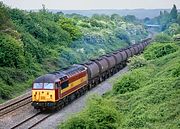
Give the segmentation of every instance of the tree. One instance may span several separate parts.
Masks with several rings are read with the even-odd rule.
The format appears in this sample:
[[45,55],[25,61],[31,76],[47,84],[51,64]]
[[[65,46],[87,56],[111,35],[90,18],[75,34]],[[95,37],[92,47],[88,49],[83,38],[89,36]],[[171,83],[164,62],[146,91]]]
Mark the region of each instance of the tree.
[[149,17],[145,17],[147,18],[144,18],[144,21],[147,25],[150,21],[150,18]]
[[9,35],[0,33],[0,67],[8,67],[23,68],[25,64],[25,60],[23,55],[23,51],[22,42],[16,40],[10,36]]
[[163,15],[163,12],[161,10],[160,12],[160,17],[164,16]]
[[177,18],[177,22],[180,26],[180,13]]
[[126,21],[131,22],[135,22],[137,20],[135,16],[133,15],[128,15],[124,17]]
[[111,18],[112,21],[114,21],[118,22],[123,21],[123,18],[117,14],[112,14],[110,18]]
[[116,37],[120,39],[121,40],[123,40],[130,45],[130,38],[127,32],[124,30],[118,28],[118,29],[115,30],[115,33]]
[[75,40],[81,37],[82,34],[79,27],[77,27],[75,21],[71,18],[61,17],[58,22],[61,28],[69,33],[73,41],[74,40]]
[[173,20],[177,20],[177,10],[176,5],[173,5],[173,7],[170,13],[170,15],[172,19]]
[[2,2],[0,2],[0,31],[2,32],[6,32],[10,30],[12,22],[11,24],[11,22],[8,12],[7,7],[5,5],[4,6]]

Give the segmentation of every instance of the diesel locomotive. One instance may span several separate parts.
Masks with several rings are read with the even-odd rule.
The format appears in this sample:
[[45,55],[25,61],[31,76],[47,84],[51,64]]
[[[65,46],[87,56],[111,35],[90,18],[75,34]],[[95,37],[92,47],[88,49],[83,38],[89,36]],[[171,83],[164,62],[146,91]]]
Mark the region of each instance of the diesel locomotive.
[[67,68],[44,75],[39,77],[33,82],[32,91],[32,105],[36,109],[44,110],[45,109],[59,109],[63,107],[86,92],[87,91],[94,87],[98,84],[114,74],[126,66],[127,60],[128,58],[134,56],[132,55],[137,55],[143,52],[144,48],[150,43],[151,38],[149,38],[144,40],[140,43],[139,44],[135,44],[126,48],[121,49],[109,54],[105,55],[102,56],[97,59],[91,60],[83,64],[75,64]]

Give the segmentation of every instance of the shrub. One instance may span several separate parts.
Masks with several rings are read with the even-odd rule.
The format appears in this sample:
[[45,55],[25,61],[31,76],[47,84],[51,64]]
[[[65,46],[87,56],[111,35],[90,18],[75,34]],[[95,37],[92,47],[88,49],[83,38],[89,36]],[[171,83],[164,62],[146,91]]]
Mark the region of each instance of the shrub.
[[147,65],[147,60],[144,60],[146,59],[142,56],[132,56],[134,57],[130,58],[130,62],[128,64],[128,68],[132,70],[132,69],[136,69]]
[[1,66],[0,71],[0,78],[8,85],[12,85],[16,82],[23,82],[27,80],[28,80],[28,75],[23,72],[23,71],[13,68],[4,67],[2,68]]
[[123,40],[127,43],[130,44],[130,39],[129,35],[125,30],[117,28],[115,31],[115,34],[118,39]]
[[150,45],[144,53],[144,55],[145,59],[150,60],[154,59],[167,55],[176,51],[177,51],[178,47],[174,44],[168,43],[164,44],[156,43],[152,43],[154,44]]
[[127,92],[130,92],[136,90],[140,88],[141,84],[149,75],[151,71],[147,69],[146,70],[142,69],[136,69],[138,70],[134,70],[133,72],[130,72],[126,74],[119,80],[117,80],[113,86],[113,93],[116,94],[123,94]]
[[161,76],[168,77],[179,77],[180,75],[180,61],[178,62],[179,61],[175,62],[176,61],[172,62],[173,63],[168,65],[162,66],[162,67],[160,72],[156,75],[157,77],[161,75]]
[[105,26],[104,22],[93,19],[91,19],[90,22],[91,26],[94,27],[102,28],[106,28],[106,24]]
[[8,86],[4,84],[2,80],[0,80],[0,98],[5,99],[10,99],[12,96],[12,92],[13,90],[11,86]]
[[180,41],[180,34],[176,34],[178,35],[174,35],[173,38],[174,41]]
[[172,41],[171,37],[168,35],[164,33],[159,33],[161,34],[157,34],[155,37],[155,41],[158,42],[165,43],[163,42],[168,42]]
[[0,66],[2,67],[6,66],[7,67],[13,67],[20,68],[24,67],[25,63],[25,59],[23,55],[23,50],[22,43],[19,41],[18,41],[12,37],[6,34],[2,34],[1,32],[0,37]]
[[91,27],[90,23],[82,22],[82,21],[78,23],[78,25],[84,28],[91,28]]
[[147,122],[143,119],[145,118],[139,117],[133,117],[133,118],[129,120],[128,125],[129,127],[140,128],[144,127],[146,123]]
[[62,29],[68,32],[73,40],[75,40],[79,39],[82,35],[82,34],[79,27],[77,26],[76,25],[77,20],[76,22],[75,20],[71,18],[61,17],[59,21],[58,22],[58,23]]
[[[31,54],[33,58],[34,58],[38,61],[36,62],[42,62],[43,58],[45,58],[48,53],[48,49],[46,49],[42,46],[41,42],[40,42],[33,37],[33,36],[28,33],[23,33],[22,36],[22,40],[24,45],[24,49],[26,53],[25,52],[25,56],[29,54]],[[28,58],[27,56],[26,58]]]
[[174,77],[179,77],[180,75],[180,64],[177,64],[178,67],[173,68],[172,72],[171,70],[171,75]]
[[115,105],[116,105],[115,103],[107,99],[103,99],[102,97],[98,96],[92,96],[88,101],[87,108],[82,112],[76,116],[71,118],[60,126],[61,129],[82,129],[87,128],[91,129],[95,128],[102,129],[116,129],[121,120],[120,119],[120,115],[119,115]]
[[85,129],[87,125],[86,126],[87,121],[86,118],[85,120],[83,116],[82,118],[79,114],[79,116],[75,116],[75,117],[69,119],[66,123],[63,124],[58,128],[63,129]]

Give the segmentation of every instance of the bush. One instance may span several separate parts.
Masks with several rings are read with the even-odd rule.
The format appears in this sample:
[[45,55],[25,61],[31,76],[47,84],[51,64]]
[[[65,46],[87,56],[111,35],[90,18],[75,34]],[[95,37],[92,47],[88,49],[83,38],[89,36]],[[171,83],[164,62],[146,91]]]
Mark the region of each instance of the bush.
[[180,34],[176,34],[178,35],[174,35],[173,38],[174,41],[180,41]]
[[115,31],[115,34],[118,39],[123,40],[127,43],[130,44],[130,36],[129,35],[125,30],[117,28]]
[[90,23],[87,23],[82,21],[78,23],[78,26],[80,26],[84,28],[91,28],[91,27]]
[[[118,81],[114,84],[112,92],[111,91],[102,98],[97,96],[93,97],[89,100],[88,107],[76,117],[73,117],[62,125],[61,124],[62,129],[84,128],[89,129],[96,129],[116,128],[120,129],[149,128],[178,129],[180,126],[179,119],[180,105],[179,100],[180,96],[179,92],[180,86],[180,66],[179,49],[178,51],[168,55],[148,62],[148,65],[144,67],[134,69],[125,75]],[[118,115],[122,116],[123,120],[118,121]],[[164,46],[168,44],[160,44]],[[177,46],[174,47],[178,50]]]
[[169,54],[177,51],[178,47],[174,44],[170,43],[163,44],[159,43],[152,43],[154,44],[150,45],[144,53],[144,55],[145,59],[150,60],[158,58]]
[[0,71],[0,78],[8,85],[12,85],[16,82],[26,82],[24,81],[28,80],[28,75],[23,72],[23,71],[13,68],[4,67],[2,68],[1,66]]
[[82,129],[87,128],[91,129],[95,128],[100,129],[116,129],[121,120],[120,119],[120,115],[119,115],[114,102],[111,101],[106,99],[102,99],[102,97],[98,96],[94,96],[90,98],[87,105],[87,108],[77,116],[73,117],[66,122],[62,124],[59,128],[64,129]]
[[168,35],[164,33],[159,33],[161,34],[157,34],[155,37],[155,41],[158,42],[163,43],[172,41],[171,37]]
[[73,40],[75,40],[79,39],[82,35],[82,34],[79,27],[77,26],[76,25],[77,20],[76,22],[75,20],[71,18],[61,17],[59,21],[58,22],[58,23],[62,29],[68,32]]
[[25,64],[25,59],[23,54],[23,50],[22,43],[19,41],[18,41],[12,37],[6,34],[4,34],[0,33],[0,67],[10,67],[23,68]]
[[34,57],[39,63],[43,61],[43,60],[47,55],[49,51],[47,48],[46,50],[44,46],[43,48],[43,44],[37,40],[31,35],[28,33],[23,33],[22,36],[22,40],[24,45],[24,49],[26,58],[29,58],[27,57],[29,53],[30,55],[31,53],[33,59]]
[[147,60],[144,60],[146,59],[142,56],[134,56],[128,60],[130,60],[129,64],[128,62],[128,67],[130,70],[139,68],[147,65]]
[[58,128],[63,129],[85,129],[87,127],[87,123],[86,125],[87,121],[87,120],[83,118],[85,117],[82,117],[79,115],[80,116],[76,116],[74,117],[69,119],[66,123],[63,124]]
[[116,82],[115,83],[113,86],[113,93],[116,94],[123,94],[127,92],[130,92],[136,90],[140,88],[141,84],[149,75],[151,71],[152,70],[145,69],[147,70],[141,69],[137,69],[132,72],[128,72],[130,73],[124,75],[121,79]]
[[93,19],[91,19],[90,22],[91,26],[94,27],[102,28],[106,28],[106,26],[103,22],[99,20],[100,21]]
[[11,86],[8,86],[4,84],[2,80],[0,80],[0,98],[5,99],[10,99],[12,96],[12,92],[13,90]]

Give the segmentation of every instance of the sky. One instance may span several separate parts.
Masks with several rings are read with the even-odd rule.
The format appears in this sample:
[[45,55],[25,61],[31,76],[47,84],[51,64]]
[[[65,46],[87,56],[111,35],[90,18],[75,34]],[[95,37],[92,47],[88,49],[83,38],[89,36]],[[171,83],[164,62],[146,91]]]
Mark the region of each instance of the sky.
[[177,7],[178,8],[180,8],[180,0],[0,0],[1,1],[5,4],[13,8],[26,9],[41,9],[43,4],[45,5],[46,9],[51,9],[70,10],[80,10],[99,9],[143,9],[141,8],[150,9],[171,9],[174,3]]

